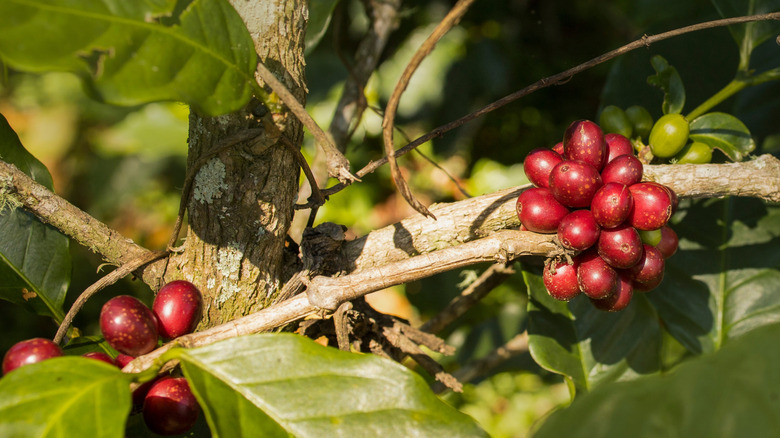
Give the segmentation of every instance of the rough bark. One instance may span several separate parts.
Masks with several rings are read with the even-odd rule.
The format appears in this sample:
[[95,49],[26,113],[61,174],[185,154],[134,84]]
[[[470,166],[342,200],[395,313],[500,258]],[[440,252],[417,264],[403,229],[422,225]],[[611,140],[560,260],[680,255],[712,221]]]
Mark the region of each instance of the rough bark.
[[[266,307],[282,281],[284,242],[292,217],[298,185],[299,169],[293,154],[278,141],[278,135],[264,129],[259,136],[220,153],[197,170],[188,205],[189,222],[183,252],[171,258],[165,271],[164,282],[182,277],[196,284],[205,295],[206,310],[201,327],[214,326]],[[256,2],[234,0],[233,4],[246,23],[260,59],[300,102],[304,102],[305,92],[303,49],[308,4],[297,0],[271,0]],[[259,104],[253,101],[243,111],[219,117],[204,117],[193,112],[190,117],[188,166],[192,167],[195,162],[225,137],[247,129],[263,129],[263,122],[252,114]],[[302,126],[290,113],[273,114],[273,120],[279,131],[297,147],[302,143]]]

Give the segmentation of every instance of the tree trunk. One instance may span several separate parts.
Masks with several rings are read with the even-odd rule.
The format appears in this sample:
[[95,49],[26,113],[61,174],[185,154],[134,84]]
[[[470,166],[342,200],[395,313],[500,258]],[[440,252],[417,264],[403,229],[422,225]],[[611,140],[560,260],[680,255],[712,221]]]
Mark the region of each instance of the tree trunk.
[[[217,325],[263,308],[269,303],[282,282],[284,243],[293,216],[299,177],[299,168],[292,153],[271,134],[267,135],[257,114],[258,103],[254,100],[243,111],[219,117],[205,117],[193,112],[190,117],[188,165],[191,170],[200,157],[219,146],[222,139],[249,129],[259,129],[263,132],[254,139],[231,147],[212,158],[197,171],[188,205],[188,229],[183,252],[170,260],[164,275],[166,281],[183,278],[195,283],[205,295],[205,311],[201,328]],[[305,27],[308,14],[306,2],[295,0],[274,0],[254,1],[232,0],[233,5],[246,23],[260,59],[288,88],[302,103],[305,97],[303,48]],[[296,147],[300,147],[303,135],[301,124],[288,112],[272,115],[276,126]]]

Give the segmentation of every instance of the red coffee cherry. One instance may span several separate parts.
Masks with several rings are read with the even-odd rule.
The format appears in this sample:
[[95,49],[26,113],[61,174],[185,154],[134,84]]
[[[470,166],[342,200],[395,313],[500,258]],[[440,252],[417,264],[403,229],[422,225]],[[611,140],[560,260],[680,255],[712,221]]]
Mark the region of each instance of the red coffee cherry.
[[603,299],[596,300],[591,298],[592,303],[597,309],[612,312],[618,312],[628,306],[633,296],[633,285],[629,274],[623,271],[618,272],[618,286],[616,291],[611,295]]
[[584,250],[594,245],[599,238],[600,228],[590,210],[577,210],[570,213],[562,219],[558,227],[557,235],[560,242],[566,248],[577,250]]
[[602,181],[605,184],[613,182],[629,186],[640,182],[643,174],[643,166],[640,160],[632,155],[622,155],[615,158],[607,164],[601,172]]
[[560,203],[566,206],[577,208],[590,206],[593,196],[602,185],[602,180],[596,168],[584,162],[580,161],[564,160],[555,166],[550,173],[550,180],[549,187],[551,192]]
[[145,354],[151,351],[156,347],[158,338],[157,322],[151,310],[135,297],[124,295],[112,298],[101,308],[100,323],[101,330],[105,339],[113,348],[122,353],[132,356],[137,356]]
[[607,157],[606,162],[607,164],[619,156],[624,155],[629,155],[633,156],[633,147],[629,139],[620,134],[614,133],[607,133],[604,137],[607,153]]
[[668,226],[661,227],[661,238],[660,242],[656,245],[656,249],[658,249],[662,255],[665,260],[675,254],[678,248],[678,237],[674,230]]
[[559,154],[559,155],[563,157],[564,151],[563,142],[557,142],[552,148],[552,150]]
[[199,413],[199,406],[185,378],[166,377],[156,381],[145,396],[143,404],[143,417],[148,429],[160,435],[175,435],[182,434],[190,430],[195,423]]
[[158,321],[158,333],[165,339],[172,339],[193,332],[202,318],[203,300],[201,292],[190,282],[182,280],[177,280],[164,285],[157,294],[153,303],[152,310]]
[[2,370],[4,375],[19,367],[26,365],[40,362],[55,357],[63,356],[63,353],[59,346],[50,340],[43,338],[33,338],[27,340],[21,341],[15,344],[8,350],[4,356],[2,364]]
[[611,267],[623,269],[629,268],[637,264],[642,256],[643,250],[643,244],[637,230],[630,226],[622,225],[612,229],[603,229],[600,236],[597,245],[598,253]]
[[90,352],[82,355],[84,357],[89,358],[107,363],[116,366],[118,366],[112,357],[103,352]]
[[590,250],[578,256],[578,262],[577,273],[578,281],[581,291],[590,298],[599,299],[606,298],[617,291],[618,283],[618,273],[602,259],[595,250]]
[[549,187],[549,176],[552,168],[563,160],[561,156],[553,150],[540,148],[531,151],[526,157],[523,164],[525,173],[531,183],[538,187]]
[[519,220],[528,230],[539,233],[556,233],[558,226],[563,218],[569,213],[568,209],[557,201],[549,190],[545,188],[531,188],[521,193],[516,204],[516,208]]
[[634,203],[633,207],[629,216],[629,221],[631,225],[640,230],[652,230],[660,228],[666,224],[671,216],[672,212],[672,203],[669,192],[659,184],[643,182],[635,184],[629,187]]
[[596,123],[588,120],[576,120],[565,131],[563,140],[564,150],[563,155],[565,159],[582,161],[591,165],[599,172],[605,163],[607,157],[603,131]]
[[624,222],[628,217],[633,205],[633,200],[630,192],[627,186],[618,183],[610,182],[599,189],[594,196],[591,203],[591,211],[597,223],[603,228],[615,228]]
[[557,300],[564,301],[569,301],[580,293],[580,290],[577,278],[577,263],[575,260],[572,265],[565,262],[556,262],[554,261],[546,266],[543,273],[543,281],[550,296]]
[[646,244],[644,246],[644,253],[639,262],[634,266],[630,270],[633,282],[634,289],[640,291],[646,292],[652,290],[660,284],[663,278],[665,264],[664,259],[660,251],[656,248]]

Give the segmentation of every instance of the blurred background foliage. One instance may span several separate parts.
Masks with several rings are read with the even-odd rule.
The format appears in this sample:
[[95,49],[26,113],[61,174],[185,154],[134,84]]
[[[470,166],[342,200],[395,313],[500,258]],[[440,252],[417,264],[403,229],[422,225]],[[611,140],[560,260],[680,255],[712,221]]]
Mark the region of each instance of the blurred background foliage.
[[[188,108],[177,103],[157,103],[128,109],[105,105],[88,98],[74,75],[55,73],[34,76],[7,70],[0,88],[0,111],[19,135],[25,147],[50,168],[57,193],[141,245],[154,249],[163,249],[175,218],[185,169]],[[449,32],[419,69],[401,101],[396,124],[412,139],[541,79],[560,72],[642,36],[718,17],[709,0],[579,0],[566,2],[534,0],[484,0],[475,4],[456,28]],[[659,53],[676,66],[686,85],[688,111],[732,79],[738,59],[737,49],[727,30],[720,28],[673,39],[634,52],[576,76],[563,85],[545,89],[476,120],[425,145],[400,160],[415,193],[425,203],[453,201],[525,183],[521,162],[530,149],[554,146],[571,120],[586,118],[596,120],[600,106],[644,104],[656,118],[660,115],[661,92],[645,84],[652,71],[648,58]],[[562,379],[539,368],[527,354],[517,356],[466,388],[462,394],[447,394],[446,400],[476,418],[494,437],[522,437],[540,417],[569,399]],[[380,112],[411,55],[453,4],[439,0],[404,1],[402,19],[365,91],[370,106],[346,150],[354,171],[382,156]],[[519,274],[500,286],[443,334],[458,350],[457,356],[439,360],[453,368],[481,357],[525,329],[527,294]],[[334,11],[341,16],[307,56],[308,110],[322,126],[328,126],[348,72],[339,55],[349,60],[368,25],[363,4],[357,0],[342,0]],[[356,237],[414,214],[394,190],[387,166],[329,199],[316,220],[345,224]],[[451,272],[375,294],[370,303],[418,324],[432,316],[487,266],[479,266],[459,272]],[[761,150],[777,152],[780,137],[770,115],[780,113],[777,107],[755,109],[756,98],[780,91],[777,82],[749,90],[722,104],[749,126]],[[15,306],[0,300],[0,352],[19,340],[35,336],[51,336],[55,328],[49,320],[18,312]],[[150,302],[152,294],[141,282],[126,278],[89,302],[74,323],[86,334],[98,334],[97,317],[101,304],[112,295],[130,293]],[[72,244],[74,272],[66,306],[99,277],[100,259],[85,249]],[[307,135],[303,148],[309,160],[315,155],[314,141]],[[754,60],[758,66],[773,54],[758,49]]]

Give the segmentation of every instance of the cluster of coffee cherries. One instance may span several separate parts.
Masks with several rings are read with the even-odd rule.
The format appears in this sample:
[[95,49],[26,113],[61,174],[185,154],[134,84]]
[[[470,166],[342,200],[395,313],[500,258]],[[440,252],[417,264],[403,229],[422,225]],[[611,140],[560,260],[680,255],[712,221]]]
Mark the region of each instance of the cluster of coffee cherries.
[[[120,353],[114,358],[104,352],[89,352],[83,356],[123,368],[136,357],[150,352],[158,346],[158,339],[169,340],[193,332],[202,317],[203,299],[199,290],[190,282],[179,280],[168,283],[157,293],[151,309],[135,297],[123,295],[108,300],[101,309],[100,328],[106,342]],[[175,435],[187,432],[198,418],[199,406],[185,378],[181,377],[165,376],[141,385],[133,392],[133,405],[142,408],[143,417],[150,430],[160,435]],[[44,338],[34,338],[17,343],[5,354],[2,367],[4,375],[21,366],[64,355],[63,350],[52,341]]]
[[634,154],[630,140],[623,135],[612,133],[605,135],[599,125],[589,120],[577,120],[567,128],[563,140],[551,149],[537,149],[530,152],[524,163],[525,173],[535,187],[522,192],[517,201],[517,213],[523,229],[540,233],[556,233],[561,245],[578,253],[573,257],[550,260],[545,267],[542,279],[550,295],[555,299],[567,301],[583,292],[599,310],[620,311],[628,305],[635,291],[649,292],[661,283],[666,259],[676,252],[678,241],[676,234],[667,224],[677,205],[677,195],[669,188],[656,182],[642,182],[643,164]]

